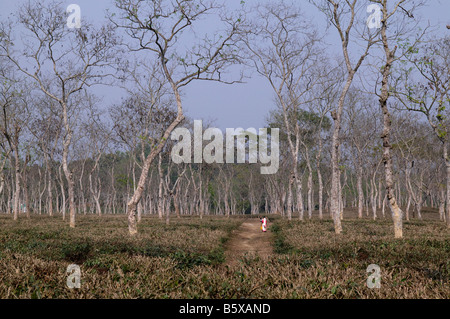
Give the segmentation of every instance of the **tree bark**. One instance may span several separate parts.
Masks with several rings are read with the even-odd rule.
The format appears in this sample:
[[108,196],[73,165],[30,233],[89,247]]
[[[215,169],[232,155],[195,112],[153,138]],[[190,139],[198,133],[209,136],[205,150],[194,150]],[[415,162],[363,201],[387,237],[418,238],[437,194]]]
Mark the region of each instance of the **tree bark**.
[[383,132],[382,136],[383,144],[383,160],[385,171],[386,192],[392,215],[394,227],[394,232],[395,238],[403,238],[403,213],[397,203],[394,192],[393,167],[392,157],[390,152],[392,147],[390,142],[391,128],[392,123],[390,114],[388,109],[387,102],[389,96],[388,89],[388,80],[391,68],[395,55],[395,51],[390,51],[388,47],[386,34],[384,26],[384,32],[382,31],[387,60],[383,70],[382,91],[380,98],[380,104],[383,115]]
[[162,157],[160,152],[158,160],[159,186],[158,189],[158,213],[159,219],[162,219],[164,215],[164,203],[163,190],[164,192],[163,186],[164,188],[163,179],[162,161]]
[[309,219],[312,219],[313,205],[312,195],[313,185],[313,173],[310,161],[309,160],[309,156],[306,156],[307,160],[308,174],[308,191],[307,195],[308,209],[308,215]]
[[[289,221],[293,220],[292,219],[292,185],[295,178],[296,177],[294,177],[289,180],[287,198],[286,209],[286,213]],[[300,217],[300,213],[299,211],[299,215]]]
[[384,127],[382,136],[383,142],[383,161],[385,170],[386,192],[388,201],[391,209],[394,226],[394,232],[395,238],[403,238],[403,213],[398,205],[394,194],[393,165],[390,151],[392,147],[390,143],[391,123],[391,117],[387,106],[388,92],[388,76],[390,72],[390,69],[394,54],[390,53],[389,55],[388,62],[385,67],[382,94],[380,99],[380,103],[383,114],[383,123]]
[[53,197],[52,188],[51,169],[50,164],[47,165],[48,179],[47,191],[48,193],[48,200],[47,207],[49,216],[52,217],[53,215]]
[[69,221],[70,228],[75,228],[75,218],[76,210],[75,212],[74,180],[72,171],[69,169],[68,162],[69,149],[71,142],[73,133],[69,123],[67,106],[66,102],[62,102],[63,116],[64,124],[66,132],[65,133],[63,147],[63,152],[62,163],[63,169],[68,185],[69,209],[70,223]]
[[[143,164],[141,175],[136,189],[132,197],[127,205],[128,213],[128,226],[130,235],[136,235],[138,231],[137,230],[137,222],[136,217],[137,203],[141,200],[142,194],[144,190],[148,175],[151,165],[156,156],[158,156],[162,150],[171,134],[173,131],[184,119],[182,112],[179,112],[176,118],[166,130],[164,134],[158,144],[152,150],[145,160]],[[178,93],[176,96],[177,102],[181,107],[181,99]]]
[[363,192],[362,183],[363,167],[362,166],[360,158],[358,161],[357,174],[357,182],[358,202],[358,218],[361,219],[362,219],[363,215],[364,196]]
[[355,73],[352,69],[348,74],[346,83],[340,97],[336,111],[331,113],[334,121],[334,125],[332,137],[331,154],[331,183],[330,206],[330,213],[333,219],[335,232],[337,234],[341,234],[342,230],[340,211],[339,186],[340,180],[339,153],[340,141],[339,139],[341,128],[342,115],[346,96],[350,88]]
[[317,169],[319,189],[318,193],[319,201],[319,219],[322,220],[323,218],[323,182],[320,167],[319,169],[319,165]]
[[446,167],[447,184],[446,187],[447,191],[446,196],[446,203],[447,207],[446,220],[447,228],[450,228],[450,156],[448,153],[448,149],[449,139],[447,136],[447,140],[444,144],[444,156]]
[[386,194],[391,209],[394,228],[394,232],[395,238],[403,238],[403,213],[398,204],[394,193],[393,164],[391,153],[392,146],[390,142],[392,120],[387,103],[389,96],[389,78],[391,73],[391,69],[394,62],[397,46],[392,50],[389,49],[388,37],[386,33],[388,16],[387,1],[383,0],[382,10],[383,16],[381,30],[381,36],[385,54],[386,62],[382,70],[382,78],[381,93],[379,101],[383,116],[383,132],[381,137],[383,142],[383,160],[385,171]]
[[20,170],[20,160],[18,152],[18,140],[16,141],[15,139],[11,145],[13,149],[15,161],[15,166],[14,164],[15,172],[15,186],[14,199],[13,216],[13,220],[17,220],[19,216],[20,204],[20,194],[21,188],[20,181],[21,177]]

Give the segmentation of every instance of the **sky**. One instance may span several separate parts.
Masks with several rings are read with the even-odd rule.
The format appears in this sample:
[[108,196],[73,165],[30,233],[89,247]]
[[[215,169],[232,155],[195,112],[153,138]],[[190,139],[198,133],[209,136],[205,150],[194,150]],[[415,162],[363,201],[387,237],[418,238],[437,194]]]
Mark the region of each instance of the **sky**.
[[[242,84],[229,85],[213,82],[195,81],[183,90],[183,102],[186,115],[192,119],[198,120],[202,119],[223,130],[227,128],[261,128],[266,127],[266,118],[270,110],[274,109],[274,95],[266,80],[254,74]],[[450,32],[445,26],[450,24],[450,0],[431,0],[426,2],[427,6],[419,13],[424,21],[429,21],[438,26],[437,33]],[[105,19],[105,9],[113,7],[112,0],[62,0],[62,4],[67,5],[74,3],[79,5],[81,9],[81,16],[93,22],[102,23]],[[96,87],[95,92],[102,97],[102,103],[106,106],[112,103],[119,103],[123,91],[112,88],[102,87]],[[298,0],[298,2],[307,15],[315,21],[320,28],[324,29],[326,24],[324,15],[315,8],[306,0]],[[0,0],[0,19],[4,20],[7,16],[16,10],[17,6],[29,0]],[[332,44],[329,54],[340,56],[341,52],[337,40],[337,32],[331,28],[327,37],[327,42]],[[233,8],[239,7],[241,0],[228,0],[226,4]],[[246,0],[247,5],[258,2],[257,0]]]

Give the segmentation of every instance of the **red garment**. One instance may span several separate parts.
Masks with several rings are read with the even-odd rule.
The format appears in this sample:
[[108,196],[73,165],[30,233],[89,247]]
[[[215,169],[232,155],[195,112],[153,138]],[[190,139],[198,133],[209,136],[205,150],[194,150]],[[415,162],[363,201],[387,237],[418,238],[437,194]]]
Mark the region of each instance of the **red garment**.
[[261,226],[261,230],[264,232],[268,231],[267,230],[267,219],[265,218],[264,217],[261,221],[262,225]]

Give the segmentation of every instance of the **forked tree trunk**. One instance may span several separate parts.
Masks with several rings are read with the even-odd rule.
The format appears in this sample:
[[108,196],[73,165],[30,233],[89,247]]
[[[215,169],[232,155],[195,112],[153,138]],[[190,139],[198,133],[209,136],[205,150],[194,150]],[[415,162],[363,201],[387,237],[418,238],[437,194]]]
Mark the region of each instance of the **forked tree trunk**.
[[391,69],[394,63],[397,46],[391,51],[389,47],[389,42],[386,31],[387,31],[387,19],[389,18],[387,5],[387,1],[383,0],[381,9],[382,13],[381,37],[386,59],[385,64],[382,69],[382,78],[381,93],[379,101],[383,116],[383,131],[382,135],[383,147],[383,160],[385,171],[386,194],[389,204],[391,210],[394,228],[394,232],[395,238],[403,238],[403,213],[398,204],[394,192],[395,188],[393,174],[393,163],[391,153],[392,146],[390,141],[392,120],[387,103],[389,96],[389,78],[391,73]]
[[177,103],[179,106],[179,110],[178,114],[176,118],[170,125],[166,130],[164,134],[159,142],[152,150],[145,160],[142,167],[141,175],[138,182],[137,187],[132,197],[127,205],[128,213],[128,226],[130,235],[136,235],[138,231],[137,230],[137,223],[136,216],[137,204],[141,199],[145,186],[150,168],[153,161],[160,153],[165,145],[173,130],[185,119],[181,111],[181,99],[179,95],[180,94],[176,94]]
[[96,188],[94,188],[92,180],[93,170],[92,170],[89,175],[89,186],[92,197],[94,200],[96,208],[96,213],[99,217],[100,216],[102,215],[100,202],[101,188],[100,184],[100,180],[101,179],[97,178],[97,183]]

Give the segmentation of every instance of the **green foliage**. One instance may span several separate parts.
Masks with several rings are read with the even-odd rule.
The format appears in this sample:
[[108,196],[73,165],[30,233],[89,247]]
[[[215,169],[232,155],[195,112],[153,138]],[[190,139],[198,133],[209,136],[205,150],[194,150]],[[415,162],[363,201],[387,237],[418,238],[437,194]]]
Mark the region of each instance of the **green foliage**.
[[72,243],[68,242],[70,243],[63,243],[61,249],[61,254],[63,258],[64,259],[70,262],[72,262],[76,264],[81,264],[86,260],[87,260],[92,250],[92,246],[89,242],[83,243]]
[[274,235],[274,251],[279,254],[288,254],[293,252],[294,248],[292,245],[287,242],[285,237],[283,233],[283,230],[279,223],[274,222],[274,224],[270,226],[270,230]]
[[182,269],[192,268],[193,267],[203,265],[217,265],[225,261],[224,251],[223,248],[217,248],[206,254],[192,252],[178,251],[171,255],[177,263],[177,268]]

